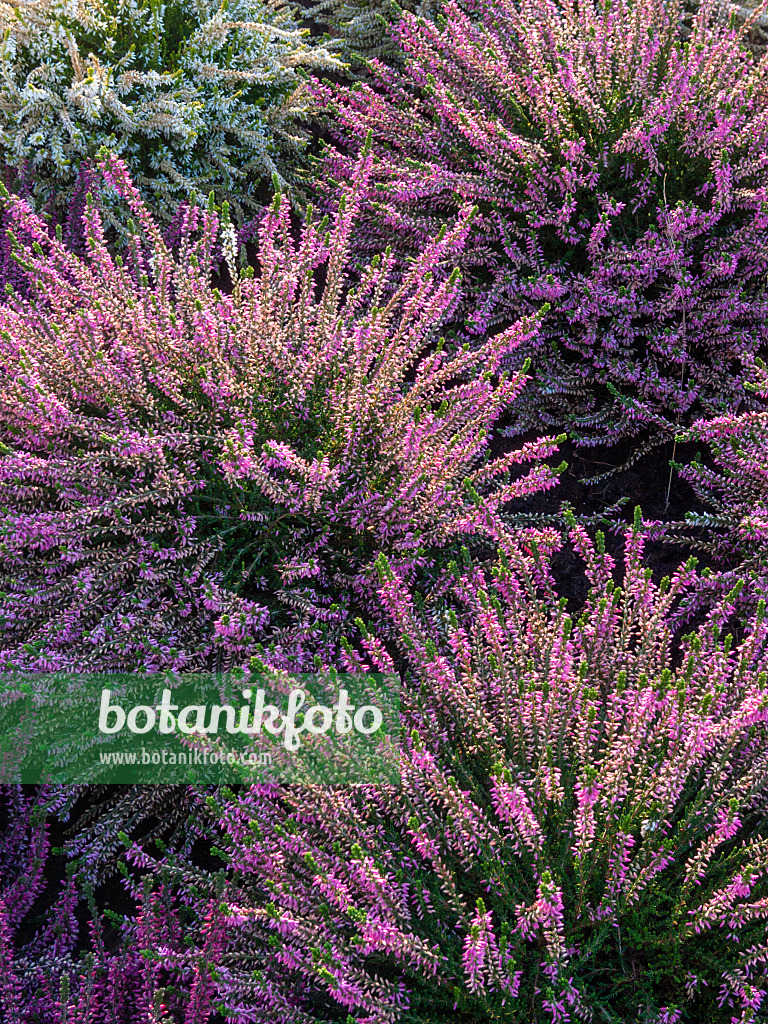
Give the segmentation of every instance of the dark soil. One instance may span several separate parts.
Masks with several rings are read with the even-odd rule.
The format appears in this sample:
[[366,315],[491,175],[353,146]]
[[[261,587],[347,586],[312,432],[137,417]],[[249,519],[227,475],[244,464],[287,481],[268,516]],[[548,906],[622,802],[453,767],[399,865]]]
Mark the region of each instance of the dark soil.
[[[706,511],[689,484],[674,470],[669,474],[674,447],[671,443],[660,445],[625,469],[621,469],[640,445],[636,440],[607,448],[579,448],[568,439],[548,461],[553,466],[568,463],[556,487],[512,504],[507,511],[514,514],[552,517],[552,525],[558,526],[562,522],[561,509],[567,502],[576,517],[589,521],[591,530],[602,529],[606,538],[606,549],[617,561],[616,583],[623,568],[623,532],[633,521],[635,508],[640,507],[644,521],[683,522],[687,512],[701,513]],[[583,563],[569,543],[553,558],[552,566],[560,594],[568,599],[569,611],[575,611],[587,596],[587,582],[583,574]],[[648,543],[645,550],[644,564],[651,569],[656,582],[666,575],[671,576],[691,552],[681,545]],[[497,436],[491,452],[496,455],[518,448],[523,442],[535,440],[539,433],[535,431],[513,440]],[[675,462],[686,463],[694,458],[694,446],[677,444],[674,449]],[[611,509],[623,498],[627,499],[620,510]],[[605,477],[593,483],[594,477]]]

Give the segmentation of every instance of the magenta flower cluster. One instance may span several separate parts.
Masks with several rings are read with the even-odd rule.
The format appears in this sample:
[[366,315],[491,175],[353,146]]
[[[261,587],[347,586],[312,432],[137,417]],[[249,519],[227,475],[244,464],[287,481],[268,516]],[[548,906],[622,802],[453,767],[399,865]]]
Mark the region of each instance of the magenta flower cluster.
[[192,911],[188,898],[179,898],[167,881],[131,879],[131,889],[137,909],[135,915],[122,919],[117,943],[114,930],[97,909],[92,887],[86,886],[89,921],[84,951],[78,911],[82,904],[82,885],[72,870],[49,900],[40,926],[29,927],[40,919],[34,908],[46,886],[46,872],[52,853],[46,817],[66,805],[66,794],[42,786],[33,796],[25,796],[19,787],[8,787],[3,796],[3,811],[10,823],[0,842],[0,1014],[3,1020],[20,1024],[98,1024],[146,1021],[155,1024],[200,1024],[210,1018],[215,994],[211,970],[224,948],[224,922],[218,900],[197,903]]

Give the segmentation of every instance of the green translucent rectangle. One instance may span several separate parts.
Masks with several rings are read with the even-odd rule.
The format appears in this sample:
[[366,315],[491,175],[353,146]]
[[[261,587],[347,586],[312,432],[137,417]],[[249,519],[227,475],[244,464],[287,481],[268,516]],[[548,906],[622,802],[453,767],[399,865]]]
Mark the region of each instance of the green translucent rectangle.
[[396,676],[339,674],[332,672],[308,674],[268,673],[237,677],[233,674],[142,674],[0,673],[0,783],[121,784],[227,784],[275,781],[308,784],[338,785],[383,782],[399,784],[400,681]]

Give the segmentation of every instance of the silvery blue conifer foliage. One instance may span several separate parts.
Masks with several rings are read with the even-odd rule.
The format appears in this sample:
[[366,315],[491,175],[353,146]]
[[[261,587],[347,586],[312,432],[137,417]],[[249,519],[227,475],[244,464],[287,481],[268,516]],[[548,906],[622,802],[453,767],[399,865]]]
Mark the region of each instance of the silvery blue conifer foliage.
[[[273,0],[15,0],[0,11],[0,156],[14,177],[26,185],[39,209],[65,210],[76,188],[78,172],[106,143],[123,158],[152,212],[166,223],[191,193],[214,194],[219,202],[227,199],[237,222],[259,207],[258,185],[276,173],[283,184],[294,179],[293,168],[306,140],[296,122],[309,111],[310,102],[303,86],[304,68],[339,69],[340,61],[327,46],[309,44],[293,10]],[[108,224],[118,237],[126,237],[124,222],[112,213]]]

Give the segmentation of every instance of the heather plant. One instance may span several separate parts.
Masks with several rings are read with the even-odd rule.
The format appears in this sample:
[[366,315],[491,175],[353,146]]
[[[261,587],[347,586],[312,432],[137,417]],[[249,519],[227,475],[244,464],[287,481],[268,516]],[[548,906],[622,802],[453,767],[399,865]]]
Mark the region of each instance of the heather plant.
[[[282,184],[294,180],[294,167],[307,141],[297,122],[309,112],[304,68],[340,70],[339,60],[327,46],[308,44],[292,10],[272,0],[167,0],[15,0],[0,18],[4,38],[0,50],[0,157],[33,196],[36,208],[61,221],[77,186],[78,168],[107,143],[126,161],[134,181],[155,216],[166,223],[191,191],[228,201],[237,223],[264,204],[263,186],[276,172]],[[107,229],[120,241],[126,241],[126,228],[114,205],[115,195],[104,196]]]
[[[223,930],[217,902],[198,900],[193,910],[188,900],[195,893],[189,871],[187,902],[180,900],[166,880],[146,876],[136,881],[126,869],[127,882],[137,909],[133,916],[99,915],[92,888],[83,887],[74,870],[67,870],[41,913],[35,913],[36,901],[52,885],[51,856],[47,817],[65,802],[64,794],[44,787],[26,797],[19,787],[4,787],[3,812],[9,821],[0,836],[0,961],[2,968],[0,1011],[3,1020],[17,1024],[97,1024],[143,1020],[155,1024],[203,1024],[211,1018],[213,985],[208,964],[221,953]],[[91,913],[85,929],[77,915],[84,905]]]
[[567,4],[554,0],[449,0],[434,23],[404,11],[394,30],[407,62],[401,72],[372,59],[368,79],[350,86],[315,85],[315,93],[328,110],[328,131],[341,143],[326,154],[321,183],[346,177],[356,149],[372,130],[377,161],[358,247],[362,254],[390,242],[405,259],[466,201],[477,204],[481,213],[464,256],[467,331],[480,338],[524,312],[552,304],[541,331],[515,358],[532,357],[536,378],[515,411],[520,430],[543,424],[565,427],[581,446],[632,440],[633,451],[673,438],[696,419],[736,412],[743,403],[741,367],[766,345],[768,254],[768,56],[758,60],[742,42],[742,30],[728,26],[710,2],[700,5],[686,40],[680,30],[681,6],[653,0]]
[[[229,856],[228,943],[218,985],[230,1021],[248,1020],[412,1022],[558,1021],[724,1022],[765,1020],[768,894],[768,627],[762,602],[739,644],[721,632],[736,595],[729,595],[694,632],[677,642],[673,623],[681,597],[697,584],[694,559],[657,584],[643,565],[644,527],[638,511],[625,543],[623,587],[615,586],[615,560],[570,517],[570,541],[584,561],[591,593],[574,618],[558,603],[544,546],[520,545],[491,513],[503,548],[489,572],[473,564],[454,565],[456,607],[441,617],[420,604],[382,556],[380,598],[394,620],[405,665],[404,716],[410,733],[401,750],[401,787],[289,788],[270,784],[208,800],[225,834],[216,844]],[[384,672],[394,668],[381,643],[363,629],[364,660]]]
[[[52,239],[60,230],[62,242],[76,255],[85,256],[89,251],[83,225],[87,196],[96,194],[99,202],[104,203],[104,194],[112,193],[113,211],[124,220],[128,219],[124,207],[118,210],[118,198],[113,190],[106,188],[99,172],[89,161],[80,166],[75,185],[69,199],[67,209],[58,216],[48,217],[44,212],[43,217],[48,234]],[[8,227],[13,231],[12,219],[4,208],[0,213],[0,295],[6,292],[6,284],[10,284],[16,294],[28,298],[34,294],[34,289],[14,255],[15,244],[8,235]],[[261,217],[257,215],[235,230],[235,246],[241,268],[247,264],[247,245],[257,233]],[[162,230],[163,239],[172,251],[176,251],[181,241],[188,203],[182,203],[170,221]],[[221,272],[226,269],[220,236],[214,245],[211,257],[211,269],[226,286],[227,279]],[[34,199],[28,187],[18,187],[18,194],[34,208]],[[17,227],[18,235],[31,245],[35,240]],[[6,185],[12,184],[8,175]]]
[[[704,442],[708,455],[699,454],[690,465],[676,467],[708,510],[703,513],[687,513],[684,522],[655,524],[655,536],[665,541],[688,546],[706,553],[712,561],[712,570],[702,582],[701,591],[692,605],[697,607],[702,599],[709,599],[730,589],[740,580],[745,585],[741,601],[754,603],[761,595],[768,595],[768,411],[764,404],[760,410],[737,416],[728,415],[709,420],[698,421],[679,440],[690,442]],[[762,399],[768,399],[768,375],[764,364],[759,359],[753,370],[754,380],[745,385]]]
[[746,36],[748,45],[752,51],[761,55],[768,51],[768,14],[763,8],[757,17],[754,17],[754,8],[761,5],[749,2],[746,6],[736,6],[731,9],[731,15],[737,24],[743,24],[748,25]]
[[[386,302],[381,299],[392,265],[391,253],[375,258],[352,291],[345,280],[349,246],[372,157],[366,149],[330,229],[310,218],[295,242],[287,198],[278,192],[259,233],[259,273],[238,270],[227,210],[187,208],[178,256],[172,256],[119,158],[105,154],[100,165],[105,179],[132,208],[130,260],[109,254],[95,203],[84,214],[89,254],[79,261],[20,199],[6,196],[6,210],[32,244],[18,243],[16,255],[35,291],[31,299],[10,295],[0,310],[0,502],[3,539],[0,548],[1,666],[28,670],[229,667],[268,641],[295,668],[314,645],[328,661],[348,615],[378,608],[373,557],[385,549],[409,579],[440,586],[439,553],[462,538],[483,537],[483,527],[468,486],[482,492],[489,509],[555,484],[558,472],[542,461],[555,451],[556,441],[547,437],[491,460],[488,441],[501,410],[514,403],[526,376],[499,372],[499,362],[537,327],[534,320],[521,322],[475,349],[455,349],[436,337],[436,327],[457,300],[458,274],[438,278],[435,271],[462,251],[473,211],[464,209],[455,228],[439,232]],[[219,234],[234,285],[230,296],[210,286],[211,251]]]

